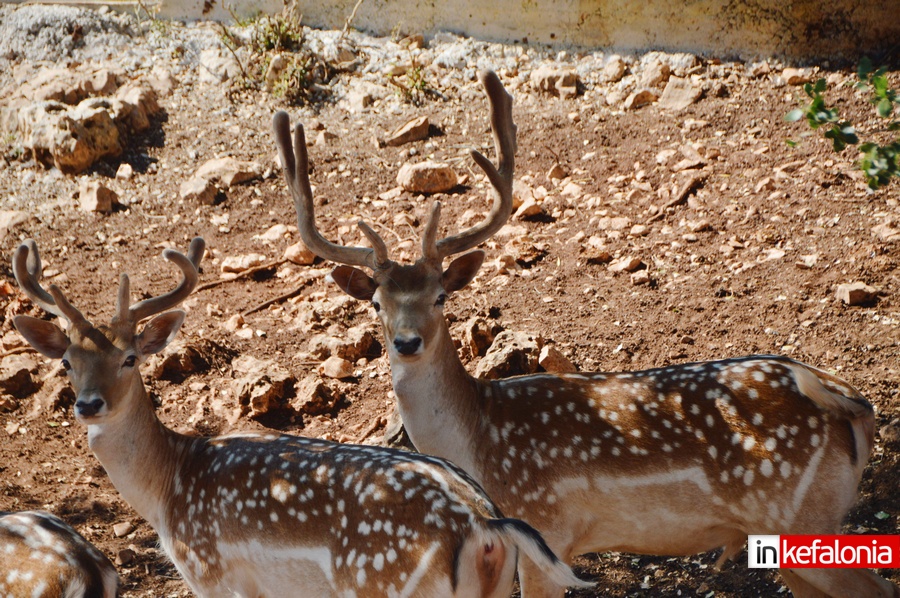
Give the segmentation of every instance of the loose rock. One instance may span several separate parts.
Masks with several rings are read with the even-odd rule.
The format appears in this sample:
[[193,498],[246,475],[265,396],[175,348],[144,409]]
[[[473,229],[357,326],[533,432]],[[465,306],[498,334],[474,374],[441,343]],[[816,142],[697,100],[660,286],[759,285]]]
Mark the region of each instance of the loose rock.
[[623,257],[608,266],[608,270],[612,272],[634,272],[643,267],[645,267],[644,263],[638,257]]
[[615,83],[621,80],[624,76],[627,70],[627,65],[621,56],[613,54],[609,59],[603,69],[602,78],[605,82],[611,83]]
[[669,65],[654,59],[644,70],[641,76],[640,86],[647,88],[656,87],[668,81],[671,71]]
[[251,356],[244,355],[234,360],[232,365],[236,373],[244,373],[243,377],[234,380],[232,384],[233,389],[243,413],[249,413],[250,417],[257,417],[275,410],[287,407],[286,397],[295,383],[296,379],[273,360],[260,360]]
[[184,340],[176,339],[166,350],[160,362],[154,370],[155,377],[159,379],[177,382],[181,382],[191,375],[208,370],[211,365],[204,355],[207,352]]
[[255,161],[241,161],[230,157],[207,160],[196,172],[194,176],[216,183],[221,183],[224,187],[228,187],[258,178],[263,174],[263,167]]
[[659,100],[659,106],[665,109],[676,111],[682,110],[699,100],[703,93],[702,89],[693,85],[689,79],[685,79],[674,77],[669,79]]
[[541,337],[527,333],[506,330],[498,334],[490,348],[476,368],[475,373],[476,378],[492,379],[503,378],[515,375],[534,373],[537,369],[539,364],[538,360],[543,343]]
[[427,116],[421,116],[407,123],[395,131],[385,140],[385,144],[389,146],[399,146],[408,143],[425,139],[428,137],[430,125]]
[[642,89],[632,93],[624,100],[623,109],[630,110],[638,109],[654,102],[658,99],[658,95],[653,91],[646,89]]
[[806,84],[811,82],[813,76],[811,72],[806,69],[787,68],[783,70],[781,75],[783,80],[789,85],[794,85],[794,86]]
[[321,375],[328,378],[343,379],[353,377],[353,365],[347,360],[335,355],[333,355],[317,366],[317,372]]
[[848,305],[852,306],[865,305],[874,302],[877,297],[878,290],[862,282],[855,282],[853,283],[838,285],[836,292],[836,298]]
[[645,269],[634,272],[630,275],[630,279],[633,285],[637,285],[650,284],[651,278],[648,270]]
[[330,388],[314,375],[305,378],[296,385],[296,397],[292,401],[292,405],[295,410],[301,413],[312,415],[317,415],[331,412],[335,407],[339,396]]
[[204,205],[214,205],[218,192],[218,188],[210,180],[200,177],[194,177],[181,183],[179,190],[179,194],[181,198],[187,201],[194,202]]
[[260,254],[252,253],[240,256],[228,256],[222,260],[220,267],[222,273],[239,273],[254,267],[266,264],[267,256]]
[[552,65],[544,65],[532,71],[530,78],[532,85],[535,89],[556,95],[563,99],[574,98],[577,94],[578,76],[577,72],[571,69]]
[[313,336],[309,342],[309,354],[315,358],[323,360],[331,356],[337,356],[353,362],[368,355],[374,344],[375,340],[371,332],[366,328],[357,326],[348,329],[344,338],[340,338],[323,334]]
[[480,316],[475,316],[465,323],[465,342],[473,356],[483,356],[487,351],[493,342],[496,336],[503,328],[495,322],[490,322]]
[[458,185],[458,177],[455,171],[448,164],[427,161],[415,164],[406,163],[402,166],[397,176],[397,182],[404,190],[416,193],[425,193],[429,194],[447,192]]
[[577,369],[566,356],[552,345],[545,345],[540,352],[538,360],[540,366],[546,371],[552,373],[564,373],[577,371]]
[[127,567],[131,566],[136,561],[137,555],[133,549],[126,548],[119,551],[116,555],[115,564],[120,567]]
[[31,355],[15,354],[5,357],[0,364],[0,392],[20,399],[28,397],[39,389],[41,384],[35,377],[38,371],[38,363]]
[[127,521],[118,523],[113,526],[113,530],[114,534],[117,538],[121,538],[127,536],[135,530],[135,526],[130,522]]
[[314,263],[316,256],[312,251],[308,249],[302,241],[298,241],[285,249],[283,256],[283,258],[299,265],[310,265]]
[[117,193],[98,182],[88,179],[82,179],[80,183],[79,200],[79,205],[82,210],[90,212],[96,212],[107,213],[112,212],[119,203]]
[[130,164],[126,163],[121,163],[118,168],[115,176],[116,180],[124,182],[132,181],[131,180],[133,177],[133,168]]

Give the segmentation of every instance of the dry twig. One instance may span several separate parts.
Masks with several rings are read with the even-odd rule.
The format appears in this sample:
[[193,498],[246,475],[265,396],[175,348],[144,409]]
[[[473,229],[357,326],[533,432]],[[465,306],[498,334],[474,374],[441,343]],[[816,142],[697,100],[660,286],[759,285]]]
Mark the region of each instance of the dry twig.
[[272,299],[266,301],[241,313],[241,317],[244,317],[262,310],[272,305],[280,303],[300,294],[306,285],[305,282],[304,284],[290,291]]
[[283,258],[273,262],[254,267],[239,273],[235,276],[231,278],[221,279],[198,286],[195,292],[198,292],[219,286],[226,283],[231,282],[245,278],[257,272],[276,268],[290,260]]

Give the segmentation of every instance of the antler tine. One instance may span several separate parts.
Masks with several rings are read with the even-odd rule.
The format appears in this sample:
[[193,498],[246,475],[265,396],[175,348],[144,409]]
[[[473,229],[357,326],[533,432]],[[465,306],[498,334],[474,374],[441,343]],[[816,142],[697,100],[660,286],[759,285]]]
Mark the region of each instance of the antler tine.
[[439,267],[443,256],[439,254],[437,249],[436,240],[441,209],[441,202],[436,200],[432,205],[432,209],[423,234],[422,243],[423,256],[426,261],[434,263]]
[[280,111],[273,116],[273,129],[287,184],[293,198],[298,221],[298,228],[302,239],[308,248],[322,258],[338,263],[366,267],[374,270],[383,269],[390,265],[386,245],[379,235],[370,227],[361,222],[359,227],[372,244],[373,248],[343,246],[330,242],[320,233],[316,227],[312,192],[308,176],[308,158],[303,127],[299,122],[295,128],[293,139],[293,151],[291,147],[290,118],[286,112]]
[[130,305],[130,281],[128,275],[124,273],[121,273],[119,279],[119,284],[117,297],[116,316],[117,321],[125,322],[130,321],[130,313],[129,309]]
[[498,156],[499,169],[478,151],[472,150],[471,155],[480,168],[485,172],[495,190],[495,199],[491,210],[485,220],[463,232],[437,241],[436,246],[437,255],[441,258],[464,251],[477,245],[488,238],[501,228],[509,217],[512,207],[512,191],[517,128],[512,119],[512,98],[493,71],[483,71],[478,75],[490,102],[490,117],[495,146]]
[[61,316],[70,322],[73,329],[78,331],[84,333],[86,329],[90,329],[91,325],[81,312],[70,303],[58,286],[51,284],[49,288],[49,293],[52,297],[61,314]]
[[[205,242],[201,237],[196,237],[192,240],[187,256],[173,249],[165,249],[162,255],[181,269],[183,278],[176,288],[169,292],[159,296],[144,300],[128,308],[128,315],[131,320],[135,324],[148,317],[174,307],[186,299],[197,286],[199,279],[198,267],[205,248]],[[127,287],[128,283],[128,278],[124,276],[120,284]]]
[[15,279],[25,294],[38,306],[45,311],[58,317],[67,319],[52,297],[39,283],[42,276],[42,267],[36,242],[32,239],[27,239],[18,247],[14,253],[12,265]]
[[193,238],[189,246],[187,256],[198,272],[199,272],[200,263],[205,252],[205,240],[200,236]]

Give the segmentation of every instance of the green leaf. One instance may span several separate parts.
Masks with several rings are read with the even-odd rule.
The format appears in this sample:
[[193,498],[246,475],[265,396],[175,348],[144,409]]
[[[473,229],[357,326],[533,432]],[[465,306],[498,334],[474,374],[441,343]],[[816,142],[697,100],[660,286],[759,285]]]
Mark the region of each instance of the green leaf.
[[890,516],[889,514],[883,511],[879,511],[879,512],[875,514],[875,517],[880,520],[884,520],[889,518]]
[[790,139],[786,139],[785,141],[788,146],[792,148],[796,147],[800,144],[799,143],[795,141]]
[[868,79],[868,75],[872,72],[873,66],[870,58],[864,56],[859,61],[857,74],[859,79],[864,81]]
[[797,108],[789,112],[784,116],[784,120],[788,122],[794,122],[798,120],[803,117],[804,113],[804,109]]
[[842,123],[840,126],[841,133],[845,141],[850,144],[855,144],[859,143],[859,139],[857,135],[854,127],[849,123]]
[[815,83],[814,88],[813,88],[815,92],[820,93],[824,92],[826,90],[827,84],[826,80],[823,78],[819,78]]
[[879,115],[883,118],[888,118],[891,114],[893,110],[893,104],[890,99],[885,98],[878,102],[876,109]]

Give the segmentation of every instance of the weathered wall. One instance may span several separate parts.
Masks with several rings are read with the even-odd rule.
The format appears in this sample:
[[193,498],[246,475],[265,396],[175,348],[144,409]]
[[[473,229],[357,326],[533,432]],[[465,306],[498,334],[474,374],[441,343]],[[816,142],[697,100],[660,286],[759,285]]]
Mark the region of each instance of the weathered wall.
[[[553,44],[633,50],[656,49],[748,58],[774,55],[803,59],[841,58],[853,61],[861,54],[875,55],[893,49],[900,38],[900,0],[629,0],[363,0],[352,26],[383,36],[395,31],[428,34],[443,30],[495,41],[523,40]],[[297,0],[305,25],[341,29],[357,0]],[[230,14],[222,8],[222,0],[161,0],[163,17],[228,19]],[[273,13],[282,10],[283,0],[228,0],[228,4],[243,16],[258,11]]]

